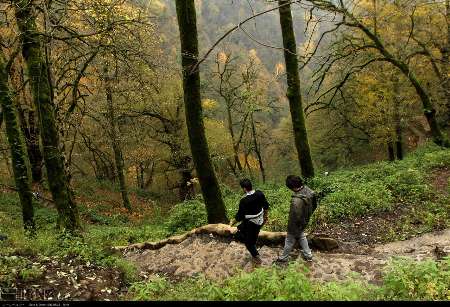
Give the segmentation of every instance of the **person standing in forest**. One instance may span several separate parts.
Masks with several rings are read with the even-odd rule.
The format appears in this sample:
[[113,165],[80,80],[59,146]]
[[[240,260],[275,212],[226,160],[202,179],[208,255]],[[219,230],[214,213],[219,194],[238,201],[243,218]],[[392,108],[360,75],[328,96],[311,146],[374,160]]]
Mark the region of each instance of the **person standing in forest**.
[[234,220],[230,221],[230,225],[233,225],[237,222],[242,222],[237,227],[236,239],[244,244],[252,256],[252,261],[256,264],[261,264],[262,262],[257,249],[256,244],[260,230],[267,220],[269,205],[264,194],[259,190],[254,191],[251,181],[248,179],[241,179],[240,185],[245,195],[240,201],[239,208]]
[[309,247],[304,231],[315,208],[317,203],[315,192],[305,185],[304,185],[303,181],[299,176],[289,175],[286,179],[286,186],[293,191],[291,199],[290,211],[289,216],[287,234],[284,247],[282,253],[275,261],[275,263],[282,263],[288,261],[289,255],[293,248],[296,241],[298,241],[301,248],[301,254],[304,260],[309,262],[312,261],[312,253]]

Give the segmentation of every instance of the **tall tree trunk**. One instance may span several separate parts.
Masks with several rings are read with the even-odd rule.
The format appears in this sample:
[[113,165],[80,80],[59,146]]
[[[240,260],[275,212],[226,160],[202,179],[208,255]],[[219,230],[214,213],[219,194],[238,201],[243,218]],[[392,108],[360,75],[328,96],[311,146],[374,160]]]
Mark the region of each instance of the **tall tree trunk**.
[[373,21],[374,32],[377,36],[377,28],[378,30],[377,21],[377,0],[374,0],[372,1],[373,5],[374,12]]
[[144,185],[145,171],[144,167],[141,162],[140,169],[140,178],[141,184],[140,188],[143,189],[144,189]]
[[[3,160],[4,158],[6,169],[10,177],[13,176],[11,169],[11,167],[8,155],[6,150],[2,150]],[[3,118],[3,115],[2,116]]]
[[38,183],[42,181],[42,174],[43,176],[42,168],[43,160],[39,144],[39,129],[35,121],[36,113],[32,110],[28,111],[26,116],[24,110],[18,105],[18,112],[21,129],[25,139],[28,155],[30,161],[30,165],[32,177],[32,182]]
[[37,183],[42,181],[42,175],[43,159],[39,144],[39,128],[36,120],[37,116],[32,106],[32,102],[28,98],[28,93],[31,92],[24,78],[24,65],[23,60],[18,60],[14,61],[11,67],[11,84],[13,89],[18,93],[16,106],[20,125],[23,135],[25,138],[26,147],[31,168],[32,180]]
[[250,145],[246,147],[248,148],[247,149],[244,153],[244,168],[247,167],[249,176],[252,181],[254,180],[254,178],[250,163],[249,164],[249,159],[248,159],[251,153],[251,145]]
[[300,87],[299,70],[297,55],[297,51],[295,35],[294,31],[290,4],[286,5],[289,1],[287,0],[278,0],[281,29],[282,33],[288,86],[287,93],[287,97],[289,101],[295,142],[302,174],[306,178],[314,177],[314,169],[309,146],[307,132],[305,124],[305,118],[302,103]]
[[400,125],[397,125],[396,128],[397,139],[395,143],[396,145],[396,156],[398,160],[402,160],[404,156],[403,151],[403,145],[402,130]]
[[446,101],[446,113],[444,117],[444,122],[446,127],[450,127],[450,0],[445,1],[446,10],[445,14],[446,18],[447,28],[447,35],[445,45],[443,52],[443,74],[445,82],[444,89],[445,87]]
[[111,82],[110,77],[106,76],[107,72],[105,68],[105,87],[107,104],[108,114],[107,116],[111,127],[110,134],[112,146],[114,154],[116,170],[123,202],[123,206],[131,212],[131,205],[128,196],[128,191],[125,178],[124,171],[124,164],[122,152],[120,145],[120,142],[118,138],[118,133],[116,125],[116,119],[114,109],[112,92],[110,82]]
[[394,119],[396,135],[395,148],[396,146],[396,155],[397,159],[402,160],[403,158],[402,129],[401,124],[400,103],[401,103],[400,98],[400,91],[399,82],[398,78],[395,77],[394,82]]
[[136,184],[137,188],[141,188],[141,176],[140,172],[141,172],[140,168],[137,164],[135,167],[136,173]]
[[189,139],[192,155],[202,191],[206,207],[208,219],[208,223],[215,223],[228,222],[220,188],[218,182],[210,157],[205,133],[202,110],[200,92],[200,75],[198,69],[192,70],[198,61],[198,43],[196,19],[196,14],[194,0],[176,0],[176,6],[181,45],[182,64],[183,72],[183,82],[185,113]]
[[41,41],[37,29],[35,11],[32,6],[32,1],[28,0],[14,0],[16,8],[15,14],[22,41],[22,54],[27,64],[33,99],[34,104],[38,113],[40,128],[40,134],[43,147],[43,153],[47,174],[49,187],[58,211],[59,217],[58,224],[68,231],[72,232],[80,228],[78,211],[71,192],[65,172],[63,155],[60,150],[59,137],[55,119],[55,107],[51,95],[51,90],[48,75],[48,69],[46,60],[42,50]]
[[36,122],[36,114],[33,110],[28,113],[28,121],[29,137],[27,140],[27,146],[30,159],[32,176],[33,182],[41,182],[43,174],[42,170],[43,164],[43,159],[39,143],[39,128]]
[[253,113],[251,116],[252,134],[254,146],[254,149],[257,156],[261,173],[263,181],[264,184],[266,181],[265,171],[264,167],[260,150],[259,145],[257,141],[257,137],[255,124],[254,122]]
[[179,183],[178,185],[179,199],[181,202],[188,199],[192,199],[194,195],[194,189],[193,191],[194,186],[192,184],[191,179],[193,179],[191,167],[190,169],[189,165],[192,158],[183,154],[182,155],[181,143],[173,144],[171,148],[172,154],[172,165],[178,170],[179,174]]
[[226,103],[227,111],[227,123],[229,132],[231,137],[233,150],[235,165],[238,169],[241,174],[243,169],[239,159],[239,152],[238,154],[239,147],[239,140],[236,144],[233,126],[233,122],[232,117],[230,104]]
[[395,161],[395,154],[394,147],[392,141],[388,141],[387,144],[388,153],[388,157],[389,161]]
[[136,165],[136,171],[137,187],[140,189],[144,189],[144,168],[143,163],[138,163],[140,164]]
[[153,182],[153,178],[155,166],[155,162],[152,161],[150,170],[147,169],[146,173],[147,175],[147,180],[145,180],[144,186],[143,188],[147,190],[151,185]]
[[180,201],[188,200],[193,198],[194,194],[193,186],[191,181],[192,177],[193,179],[191,171],[187,169],[183,169],[185,170],[181,170],[180,174],[181,176],[181,180],[179,190],[179,197]]
[[10,148],[13,165],[13,170],[15,183],[19,196],[22,207],[22,212],[24,229],[31,232],[33,234],[35,230],[34,215],[32,200],[32,192],[28,173],[26,152],[18,122],[17,123],[16,109],[14,105],[8,83],[8,73],[5,68],[5,64],[3,54],[0,54],[0,103],[5,122],[8,141]]
[[227,158],[226,160],[229,167],[232,172],[236,178],[237,179],[239,179],[240,175],[240,173],[239,175],[236,169],[235,163],[233,163],[231,159]]

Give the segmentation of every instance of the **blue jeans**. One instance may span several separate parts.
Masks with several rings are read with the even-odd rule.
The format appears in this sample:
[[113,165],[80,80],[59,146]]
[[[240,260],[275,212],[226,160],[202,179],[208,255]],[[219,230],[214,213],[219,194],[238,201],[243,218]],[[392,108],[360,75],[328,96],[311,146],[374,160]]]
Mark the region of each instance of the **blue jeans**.
[[294,235],[288,233],[285,240],[285,244],[282,253],[278,258],[278,260],[283,261],[287,261],[290,253],[292,250],[296,241],[298,241],[300,245],[303,256],[307,258],[311,258],[312,257],[312,253],[309,247],[308,242],[304,233],[305,232],[301,232],[299,237],[295,237]]

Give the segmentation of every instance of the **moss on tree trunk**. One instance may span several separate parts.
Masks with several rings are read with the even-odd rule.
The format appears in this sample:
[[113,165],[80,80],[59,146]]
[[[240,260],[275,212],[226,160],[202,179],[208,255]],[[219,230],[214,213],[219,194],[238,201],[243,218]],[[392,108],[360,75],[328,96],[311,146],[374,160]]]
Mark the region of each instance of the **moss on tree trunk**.
[[445,3],[446,9],[445,14],[445,18],[447,26],[447,29],[445,45],[442,52],[443,56],[443,69],[444,75],[443,73],[444,79],[444,92],[446,95],[446,109],[443,111],[446,113],[444,117],[445,123],[444,121],[446,127],[450,127],[450,0],[446,0]]
[[395,161],[395,155],[394,146],[392,141],[388,141],[387,144],[388,153],[388,157],[389,161]]
[[16,10],[15,14],[20,34],[22,46],[22,54],[26,62],[32,92],[33,102],[38,113],[40,131],[40,135],[43,147],[43,153],[47,174],[49,187],[59,215],[59,224],[62,228],[71,232],[76,230],[80,227],[78,211],[68,184],[67,177],[65,173],[63,156],[60,150],[58,132],[55,119],[55,108],[51,94],[51,87],[48,76],[48,67],[42,49],[41,35],[40,37],[37,31],[35,10],[31,0],[13,0],[16,6]]
[[287,80],[288,89],[286,94],[289,101],[292,122],[295,142],[302,174],[305,178],[310,178],[314,176],[314,169],[310,151],[305,121],[305,117],[302,105],[302,101],[300,88],[299,69],[297,55],[297,51],[295,35],[294,31],[290,4],[286,5],[289,1],[285,0],[278,0],[279,8],[280,22],[283,40],[285,62],[286,66]]
[[24,72],[25,68],[23,59],[13,61],[9,72],[11,83],[11,89],[17,93],[16,106],[19,121],[23,136],[25,137],[25,142],[31,169],[32,181],[38,183],[42,181],[43,171],[42,173],[43,159],[39,143],[39,133],[37,115],[27,94],[30,90],[25,79]]
[[43,161],[42,154],[40,150],[39,141],[39,130],[35,118],[36,116],[33,110],[27,112],[28,121],[25,115],[25,111],[18,106],[18,110],[19,120],[22,132],[25,138],[26,145],[29,159],[32,177],[32,181],[38,183],[42,181],[42,177],[43,173],[42,171]]
[[[116,121],[114,109],[113,100],[110,82],[111,80],[106,75],[105,80],[105,85],[107,105],[108,112],[107,116],[109,121],[111,130],[110,133],[111,141],[114,154],[116,170],[117,174],[124,207],[130,211],[132,210],[130,202],[128,196],[128,191],[125,178],[124,171],[124,165],[122,152],[119,141],[117,133]],[[105,68],[105,74],[107,74],[107,70]]]
[[28,174],[27,159],[28,159],[16,114],[16,109],[11,94],[8,83],[8,73],[5,68],[5,64],[3,54],[0,54],[0,104],[2,108],[2,113],[5,123],[7,136],[13,164],[13,170],[16,188],[18,192],[22,208],[23,224],[25,230],[34,233],[35,229],[33,204],[32,203],[32,193],[30,179]]
[[176,6],[179,30],[180,35],[183,75],[183,84],[186,122],[192,155],[202,191],[207,210],[208,222],[213,223],[228,222],[220,188],[214,170],[210,157],[204,127],[200,93],[200,75],[198,69],[192,72],[192,69],[198,61],[198,42],[196,20],[196,14],[194,0],[176,0]]
[[396,155],[397,159],[402,160],[403,158],[403,144],[401,119],[400,108],[401,101],[400,100],[400,87],[398,78],[396,78],[395,77],[393,87],[394,85],[394,119],[396,135],[396,142],[395,140],[396,147]]

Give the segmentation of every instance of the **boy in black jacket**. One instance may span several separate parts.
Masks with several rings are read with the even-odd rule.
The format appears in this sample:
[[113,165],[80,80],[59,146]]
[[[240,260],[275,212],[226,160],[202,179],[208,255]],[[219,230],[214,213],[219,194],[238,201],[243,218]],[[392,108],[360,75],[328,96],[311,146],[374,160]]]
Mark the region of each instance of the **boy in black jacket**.
[[263,225],[267,220],[267,216],[269,205],[263,193],[258,190],[254,191],[250,179],[244,179],[240,181],[240,185],[246,195],[241,200],[239,204],[239,209],[235,217],[235,221],[230,222],[231,226],[236,222],[243,221],[238,227],[239,234],[237,238],[244,243],[247,249],[251,254],[253,258],[253,262],[257,264],[261,264],[261,260],[258,252],[256,248],[256,244],[260,230]]

